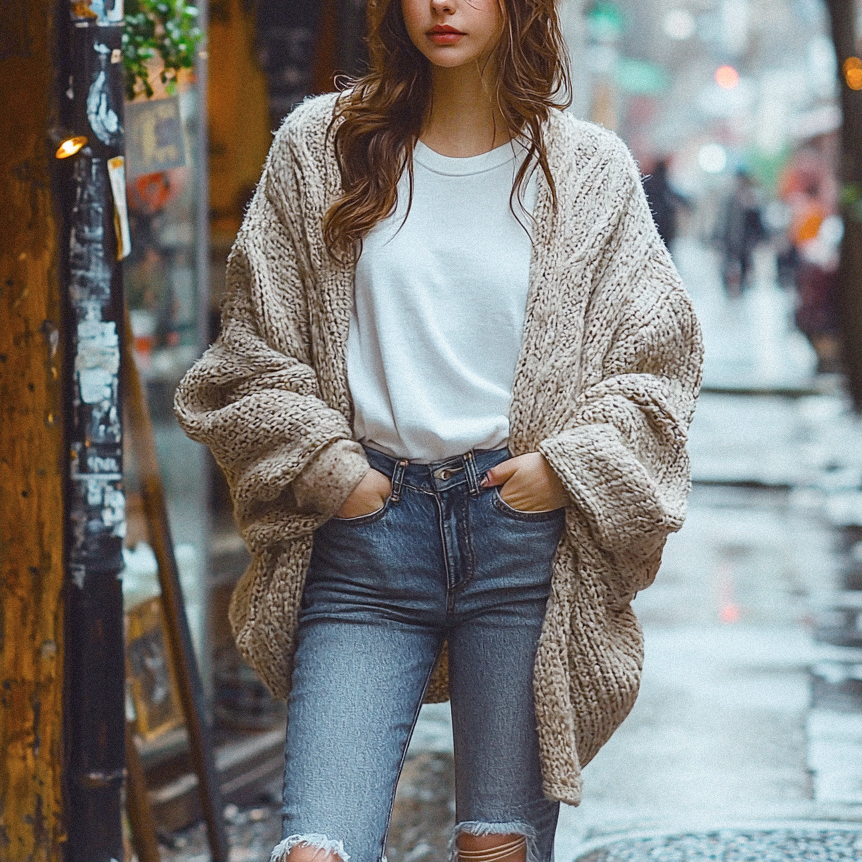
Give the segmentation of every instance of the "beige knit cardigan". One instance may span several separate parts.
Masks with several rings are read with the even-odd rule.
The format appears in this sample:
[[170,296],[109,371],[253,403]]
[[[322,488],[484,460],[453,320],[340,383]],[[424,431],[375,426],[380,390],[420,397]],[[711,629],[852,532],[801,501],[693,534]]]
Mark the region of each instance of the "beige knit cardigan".
[[[581,767],[592,758],[632,708],[641,678],[643,638],[629,601],[655,578],[666,536],[682,526],[691,479],[685,445],[701,373],[702,337],[688,297],[655,229],[632,157],[619,139],[604,129],[555,111],[545,126],[547,153],[559,200],[557,210],[540,171],[525,327],[513,388],[509,446],[513,454],[540,451],[561,479],[571,500],[553,568],[552,587],[533,674],[545,795],[572,804],[581,801]],[[368,467],[362,449],[353,439],[345,354],[353,292],[353,267],[332,261],[321,236],[324,213],[341,189],[329,128],[335,96],[310,99],[293,112],[275,137],[262,177],[229,258],[221,335],[179,384],[175,412],[187,435],[210,446],[231,487],[237,522],[253,558],[231,599],[230,618],[239,650],[276,696],[288,695],[298,610],[315,529],[336,512]],[[428,699],[446,698],[446,661],[439,664]]]

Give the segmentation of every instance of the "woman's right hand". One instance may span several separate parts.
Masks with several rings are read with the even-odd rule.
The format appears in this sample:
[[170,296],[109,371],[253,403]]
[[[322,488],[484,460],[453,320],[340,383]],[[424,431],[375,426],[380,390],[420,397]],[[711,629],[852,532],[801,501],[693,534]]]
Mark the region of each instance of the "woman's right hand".
[[382,508],[385,504],[392,491],[390,478],[370,467],[366,473],[348,497],[336,514],[336,517],[345,519],[361,517],[370,514]]

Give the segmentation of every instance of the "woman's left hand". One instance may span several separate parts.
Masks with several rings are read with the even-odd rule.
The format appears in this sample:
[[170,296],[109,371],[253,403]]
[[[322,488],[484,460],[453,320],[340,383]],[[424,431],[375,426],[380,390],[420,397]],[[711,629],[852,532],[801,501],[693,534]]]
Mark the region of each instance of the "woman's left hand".
[[537,512],[548,511],[560,508],[567,504],[568,498],[561,482],[541,453],[533,452],[514,457],[500,463],[486,473],[482,483],[483,487],[501,486],[500,495],[506,504],[517,510],[527,512]]

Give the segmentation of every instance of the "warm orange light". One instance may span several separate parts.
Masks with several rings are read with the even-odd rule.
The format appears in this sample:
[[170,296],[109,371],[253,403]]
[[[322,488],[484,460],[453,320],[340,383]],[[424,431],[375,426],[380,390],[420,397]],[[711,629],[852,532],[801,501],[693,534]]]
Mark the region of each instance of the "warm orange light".
[[59,159],[69,158],[79,152],[88,142],[87,136],[70,136],[60,142],[55,153],[55,157]]
[[857,90],[862,90],[862,59],[854,56],[848,58],[843,65],[843,71],[846,83],[850,89]]
[[725,89],[732,89],[739,85],[739,74],[736,69],[729,65],[725,65],[718,68],[715,73],[715,80],[718,85]]

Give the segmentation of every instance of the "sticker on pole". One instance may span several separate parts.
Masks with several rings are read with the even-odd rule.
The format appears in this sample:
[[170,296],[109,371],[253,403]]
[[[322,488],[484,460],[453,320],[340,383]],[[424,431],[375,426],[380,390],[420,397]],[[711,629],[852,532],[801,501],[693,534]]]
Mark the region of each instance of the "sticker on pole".
[[114,203],[114,220],[117,237],[117,259],[121,260],[129,255],[131,248],[131,242],[128,211],[126,195],[125,161],[123,156],[116,156],[108,160],[108,170]]

